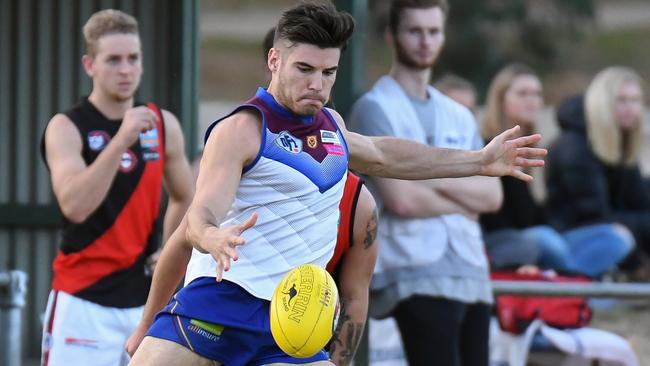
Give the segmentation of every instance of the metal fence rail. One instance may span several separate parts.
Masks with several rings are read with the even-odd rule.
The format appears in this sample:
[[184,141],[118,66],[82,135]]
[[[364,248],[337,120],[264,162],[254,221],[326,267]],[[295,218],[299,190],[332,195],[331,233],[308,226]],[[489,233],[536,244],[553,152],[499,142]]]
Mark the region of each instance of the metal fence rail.
[[21,271],[11,271],[9,272],[0,272],[0,349],[4,351],[0,353],[0,365],[13,366],[21,366],[21,311],[25,304],[25,299],[27,291],[27,274]]
[[608,297],[634,299],[650,299],[650,284],[624,283],[565,283],[549,282],[527,281],[492,281],[493,291],[496,295],[508,294],[525,295],[566,296],[601,297]]

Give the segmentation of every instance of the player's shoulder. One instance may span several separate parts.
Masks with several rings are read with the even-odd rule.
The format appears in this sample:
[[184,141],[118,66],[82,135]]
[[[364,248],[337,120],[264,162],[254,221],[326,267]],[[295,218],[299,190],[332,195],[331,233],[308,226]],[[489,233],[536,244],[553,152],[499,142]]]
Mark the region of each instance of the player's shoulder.
[[251,108],[243,108],[220,120],[214,123],[213,126],[208,133],[207,140],[213,139],[215,135],[219,135],[219,139],[225,138],[230,139],[245,140],[260,140],[261,136],[262,117],[259,111]]
[[160,108],[160,111],[162,115],[163,119],[166,124],[169,122],[174,123],[179,123],[179,121],[175,114],[168,110]]
[[339,112],[332,108],[326,107],[322,108],[328,113],[339,123],[343,122],[344,121],[343,118]]
[[78,129],[74,122],[64,113],[56,113],[48,122],[46,126],[45,133],[46,136],[53,135],[58,138],[64,136],[72,137],[79,136]]
[[218,122],[216,126],[222,125],[235,130],[240,128],[247,129],[253,129],[257,130],[260,128],[262,121],[262,116],[260,111],[254,108],[241,108],[236,111],[222,120]]
[[165,130],[167,134],[171,133],[173,134],[182,133],[182,131],[179,119],[171,112],[167,110],[161,108],[160,111],[162,118]]

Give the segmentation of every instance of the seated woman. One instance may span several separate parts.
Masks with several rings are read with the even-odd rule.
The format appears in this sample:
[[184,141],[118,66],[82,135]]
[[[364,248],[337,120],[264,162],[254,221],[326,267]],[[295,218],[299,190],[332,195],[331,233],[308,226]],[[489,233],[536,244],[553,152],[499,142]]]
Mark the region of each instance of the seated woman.
[[[549,151],[547,166],[548,206],[552,225],[559,230],[571,230],[582,225],[606,222],[615,222],[623,225],[631,231],[640,249],[648,250],[650,243],[650,194],[647,184],[640,174],[639,160],[642,137],[642,119],[644,108],[643,82],[637,73],[630,69],[622,67],[609,67],[598,74],[590,84],[584,97],[575,97],[568,100],[559,107],[557,114],[562,132]],[[599,253],[585,247],[583,251],[591,251],[595,261],[603,261],[609,255],[622,256],[622,251],[612,253],[605,251]]]
[[[584,222],[584,226],[563,226],[560,232],[550,226],[544,210],[533,198],[529,184],[506,177],[502,179],[504,194],[504,201],[501,210],[494,214],[483,215],[481,219],[486,246],[494,268],[527,264],[536,264],[541,267],[582,273],[597,278],[616,265],[629,253],[633,246],[633,239],[624,227],[606,222],[594,224]],[[495,76],[489,89],[483,131],[483,135],[486,141],[516,124],[520,124],[522,135],[535,131],[535,122],[542,105],[542,85],[535,73],[525,65],[514,64],[506,67]]]

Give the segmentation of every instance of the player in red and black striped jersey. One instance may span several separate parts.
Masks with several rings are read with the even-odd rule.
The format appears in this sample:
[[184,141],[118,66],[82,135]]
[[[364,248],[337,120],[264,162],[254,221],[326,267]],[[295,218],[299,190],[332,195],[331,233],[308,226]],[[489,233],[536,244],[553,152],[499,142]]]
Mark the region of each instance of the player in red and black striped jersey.
[[[93,81],[93,89],[90,95],[68,111],[56,115],[49,121],[42,139],[42,155],[50,173],[54,193],[63,215],[63,228],[60,248],[53,265],[54,277],[46,314],[43,341],[43,365],[91,364],[96,365],[117,365],[125,360],[124,343],[140,318],[150,285],[152,265],[156,260],[159,243],[171,234],[181,220],[191,200],[193,189],[180,126],[175,116],[151,103],[146,105],[133,101],[142,74],[141,49],[137,23],[134,18],[119,11],[108,10],[95,13],[84,26],[86,53],[82,59],[85,71]],[[160,215],[163,183],[170,195],[164,220]]]
[[365,186],[360,178],[349,171],[340,206],[340,220],[336,245],[334,255],[327,265],[327,269],[334,277],[338,286],[341,303],[341,311],[337,328],[330,343],[329,350],[331,360],[337,365],[341,366],[350,364],[357,350],[366,322],[368,308],[368,292],[378,252],[376,242],[378,217],[374,198]]

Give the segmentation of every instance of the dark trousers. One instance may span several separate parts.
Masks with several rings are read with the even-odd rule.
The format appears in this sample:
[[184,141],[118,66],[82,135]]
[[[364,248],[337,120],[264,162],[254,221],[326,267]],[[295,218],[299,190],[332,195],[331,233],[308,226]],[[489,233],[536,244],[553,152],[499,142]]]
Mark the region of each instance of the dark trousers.
[[469,304],[437,297],[415,295],[399,303],[393,314],[399,327],[406,355],[410,366],[488,366],[489,354],[488,346],[489,340],[489,325],[492,306],[482,303]]

